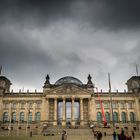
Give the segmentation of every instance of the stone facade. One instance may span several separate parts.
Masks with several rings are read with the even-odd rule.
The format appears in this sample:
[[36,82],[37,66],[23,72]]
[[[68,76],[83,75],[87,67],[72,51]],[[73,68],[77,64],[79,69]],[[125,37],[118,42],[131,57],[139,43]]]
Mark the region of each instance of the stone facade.
[[[121,92],[115,91],[117,92],[110,92],[112,93],[100,91],[99,93],[95,90],[95,86],[92,82],[90,74],[85,85],[79,80],[73,77],[67,76],[60,79],[54,84],[51,85],[49,75],[47,75],[46,80],[43,87],[43,92],[31,92],[27,91],[26,93],[20,91],[16,93],[12,91],[10,93],[10,87],[11,83],[10,80],[3,76],[0,76],[0,122],[2,126],[7,125],[13,125],[18,123],[19,126],[25,124],[30,124],[34,125],[39,124],[43,125],[45,124],[50,125],[73,126],[77,125],[82,127],[86,125],[92,124],[101,125],[103,124],[103,120],[101,108],[101,101],[104,108],[104,111],[108,124],[112,125],[112,120],[114,121],[116,127],[120,126],[129,127],[129,126],[139,128],[140,120],[140,77],[133,76],[127,81],[128,91]],[[112,119],[112,114],[115,117]],[[112,98],[112,103],[111,100],[111,96]]]

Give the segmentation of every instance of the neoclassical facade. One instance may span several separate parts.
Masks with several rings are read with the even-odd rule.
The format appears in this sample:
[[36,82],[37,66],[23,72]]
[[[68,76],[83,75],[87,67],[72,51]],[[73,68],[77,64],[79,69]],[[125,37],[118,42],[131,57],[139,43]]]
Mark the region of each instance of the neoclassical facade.
[[1,126],[12,125],[23,125],[29,124],[33,125],[40,124],[56,125],[65,126],[69,125],[74,126],[78,125],[79,126],[84,126],[93,123],[100,126],[103,122],[101,107],[101,101],[103,106],[106,119],[108,124],[112,124],[112,120],[114,120],[115,126],[134,127],[139,128],[140,122],[140,76],[135,76],[131,77],[127,82],[128,91],[121,92],[115,91],[117,92],[106,92],[100,91],[99,93],[95,90],[95,86],[93,83],[90,74],[87,79],[87,83],[83,84],[79,79],[69,76],[64,77],[56,81],[55,84],[51,84],[49,76],[47,74],[46,79],[43,87],[43,91],[39,92],[35,91],[36,92],[22,92],[21,89],[18,93],[16,92],[10,91],[10,87],[11,83],[9,79],[4,76],[0,76],[0,122]]

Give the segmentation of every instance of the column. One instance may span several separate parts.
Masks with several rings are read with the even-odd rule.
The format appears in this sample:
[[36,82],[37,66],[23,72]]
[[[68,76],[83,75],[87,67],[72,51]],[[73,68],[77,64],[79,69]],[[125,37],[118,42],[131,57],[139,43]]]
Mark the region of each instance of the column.
[[91,97],[90,101],[89,99],[90,105],[90,121],[92,122],[96,122],[96,106],[95,97]]
[[46,112],[45,110],[46,116],[46,120],[48,123],[49,119],[49,99],[46,99]]
[[35,120],[36,118],[36,103],[34,101],[32,107],[33,105],[33,121],[37,121]]
[[20,104],[21,103],[17,102],[17,109],[16,116],[17,116],[16,120],[19,121],[20,117]]
[[66,102],[64,97],[63,99],[63,106],[62,110],[63,108],[62,113],[62,126],[65,126],[66,124]]
[[11,126],[12,114],[12,103],[10,102],[9,115],[9,119],[8,117],[9,121],[9,123],[8,130],[9,128],[8,135],[10,135],[11,131]]
[[28,108],[29,110],[28,106],[28,102],[26,100],[25,111],[25,121],[28,121]]
[[53,125],[57,125],[57,98],[55,98],[54,101],[54,120]]
[[[45,121],[44,122],[48,119],[46,119],[47,117],[47,113],[48,115],[49,109],[47,103],[48,99],[45,98],[47,97],[43,97],[41,105],[41,121]],[[36,102],[36,106],[37,108],[37,103],[39,102]]]
[[83,125],[83,98],[80,98],[80,125]]
[[2,97],[0,97],[0,122],[4,121],[3,120],[3,106],[4,108],[3,104]]
[[74,114],[74,98],[72,98],[71,113],[71,125],[74,126],[75,125]]
[[89,123],[91,120],[91,110],[90,99],[88,99],[88,117]]
[[140,106],[139,99],[136,95],[135,100],[135,107],[136,117],[136,121],[138,130],[140,130]]
[[126,122],[129,122],[130,120],[129,113],[128,102],[126,102]]
[[118,121],[121,122],[121,114],[120,103],[118,101]]

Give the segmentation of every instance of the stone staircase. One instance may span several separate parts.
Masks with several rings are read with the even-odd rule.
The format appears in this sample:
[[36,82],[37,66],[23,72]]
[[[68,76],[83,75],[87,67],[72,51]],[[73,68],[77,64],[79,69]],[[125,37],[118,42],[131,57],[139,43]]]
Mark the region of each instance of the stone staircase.
[[93,140],[94,138],[92,130],[89,128],[70,128],[72,129],[68,128],[54,127],[49,127],[43,131],[42,134],[47,137],[51,137],[52,140],[59,139],[61,139],[62,132],[63,128],[67,133],[67,140]]

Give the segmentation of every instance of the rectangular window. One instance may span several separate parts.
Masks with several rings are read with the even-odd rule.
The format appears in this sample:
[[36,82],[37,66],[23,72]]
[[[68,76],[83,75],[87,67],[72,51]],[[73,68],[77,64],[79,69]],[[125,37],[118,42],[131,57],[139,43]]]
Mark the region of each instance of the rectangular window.
[[112,105],[114,109],[118,108],[118,106],[116,102],[115,102],[113,103],[112,104]]
[[41,101],[37,101],[39,102],[36,102],[36,108],[40,109],[42,104]]
[[100,109],[101,108],[100,103],[96,103],[96,109]]
[[29,109],[32,109],[33,107],[33,103],[29,103]]
[[21,109],[25,109],[25,103],[21,103]]
[[12,109],[16,109],[16,103],[13,103],[12,105]]
[[105,109],[109,109],[109,103],[104,103],[104,107]]
[[5,109],[9,109],[9,103],[4,103],[3,109],[4,108]]
[[121,109],[125,109],[126,107],[126,105],[123,101],[121,104],[120,102],[120,107]]
[[132,109],[133,108],[133,104],[134,103],[130,102],[128,104],[128,109]]

